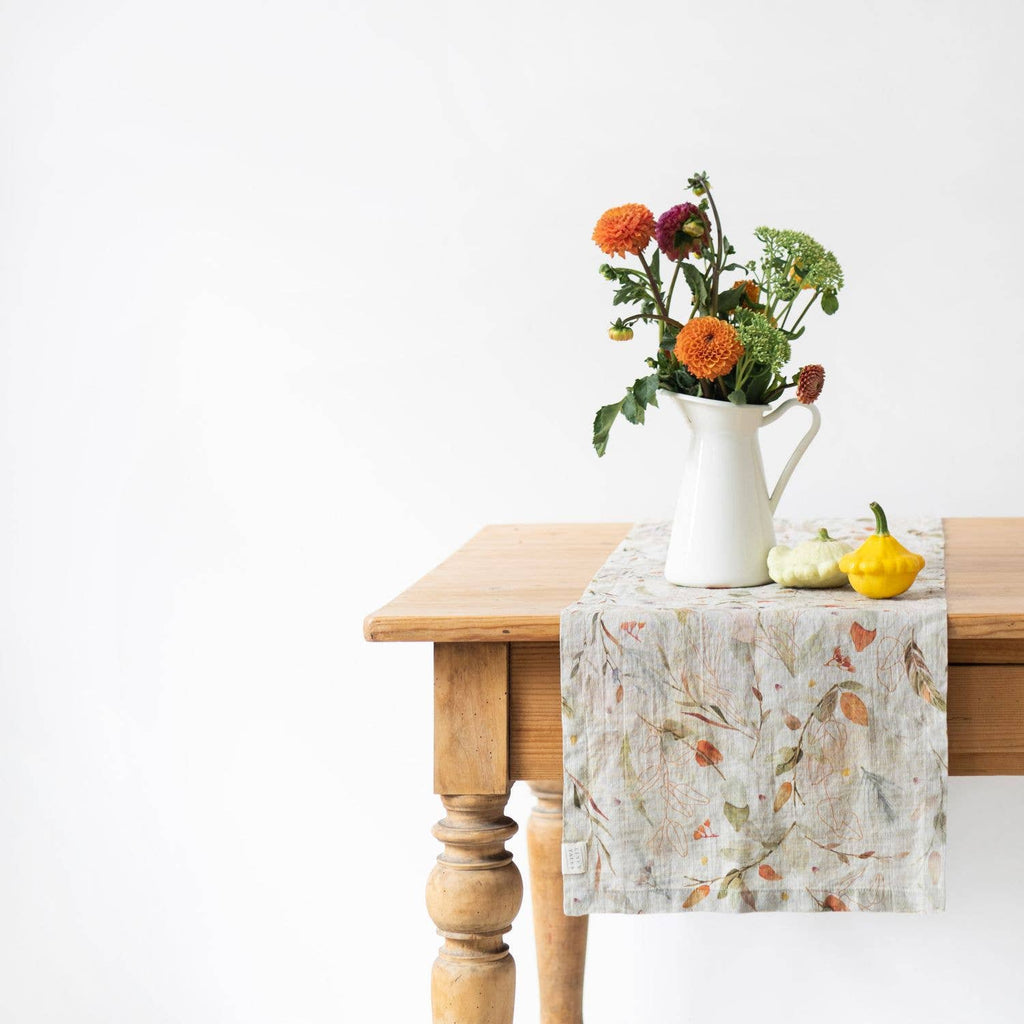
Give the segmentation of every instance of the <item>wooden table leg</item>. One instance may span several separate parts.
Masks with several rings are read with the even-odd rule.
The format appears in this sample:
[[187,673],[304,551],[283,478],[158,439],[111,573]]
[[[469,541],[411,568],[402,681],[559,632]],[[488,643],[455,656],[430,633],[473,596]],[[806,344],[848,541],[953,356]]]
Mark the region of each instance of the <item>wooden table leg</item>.
[[541,1024],[582,1024],[582,998],[588,922],[588,917],[568,917],[563,912],[563,894],[561,868],[562,819],[562,780],[544,780],[529,783],[537,801],[528,823],[527,835],[534,923],[538,965],[541,1008]]
[[517,830],[517,824],[503,814],[508,794],[502,795],[442,795],[447,814],[432,830],[445,847],[427,882],[427,909],[444,941],[433,967],[431,989],[434,1024],[512,1024],[515,987],[515,963],[503,938],[521,905],[523,888],[520,874],[504,844]]
[[515,987],[515,964],[503,939],[522,903],[522,878],[504,843],[517,832],[517,824],[504,814],[509,792],[508,757],[508,647],[504,644],[435,643],[434,784],[448,814],[432,831],[445,846],[427,883],[427,909],[444,941],[432,971],[433,1024],[512,1024]]

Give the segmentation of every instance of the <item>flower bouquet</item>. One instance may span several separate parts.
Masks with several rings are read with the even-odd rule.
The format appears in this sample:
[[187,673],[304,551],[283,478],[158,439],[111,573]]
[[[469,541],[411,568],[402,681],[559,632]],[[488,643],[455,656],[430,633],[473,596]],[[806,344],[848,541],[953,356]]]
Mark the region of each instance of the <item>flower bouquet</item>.
[[[763,248],[760,260],[739,263],[724,230],[706,173],[694,174],[686,183],[698,202],[677,203],[656,220],[646,205],[630,204],[605,211],[594,229],[593,239],[608,256],[637,256],[641,269],[603,264],[600,273],[617,286],[612,303],[637,309],[610,325],[613,340],[629,340],[636,321],[657,325],[657,353],[645,360],[651,372],[633,382],[622,399],[597,411],[592,440],[599,456],[605,453],[610,429],[620,414],[631,423],[644,423],[646,409],[667,392],[690,426],[689,446],[680,450],[682,478],[665,567],[665,579],[686,587],[752,586],[768,582],[767,553],[775,543],[773,515],[789,478],[820,426],[816,402],[825,380],[821,365],[804,365],[790,376],[786,370],[792,343],[804,333],[804,319],[817,303],[828,316],[837,312],[843,273],[835,256],[807,234],[761,226],[753,233]],[[758,431],[795,407],[808,410],[812,423],[769,492],[758,442]],[[673,304],[681,278],[688,293],[678,314]],[[767,406],[793,387],[797,396],[771,409]],[[650,259],[644,254],[653,239],[656,244]]]
[[[760,227],[753,233],[762,246],[760,261],[738,262],[723,227],[706,173],[694,174],[686,184],[698,201],[674,205],[658,218],[643,204],[628,204],[605,211],[594,228],[593,239],[607,256],[637,256],[641,269],[602,264],[599,272],[616,286],[612,305],[634,307],[637,311],[613,321],[608,335],[617,342],[631,339],[636,321],[658,326],[657,354],[645,359],[651,373],[636,380],[620,401],[600,408],[593,423],[593,444],[599,456],[606,451],[609,432],[619,414],[632,424],[643,423],[648,405],[657,406],[658,390],[738,405],[766,406],[792,387],[801,403],[813,403],[822,390],[825,369],[817,364],[805,365],[787,377],[792,343],[805,332],[804,319],[816,303],[827,316],[836,313],[844,273],[834,255],[810,236],[796,231]],[[678,313],[677,284],[681,276],[688,292]],[[649,259],[645,253],[652,239],[657,243]]]

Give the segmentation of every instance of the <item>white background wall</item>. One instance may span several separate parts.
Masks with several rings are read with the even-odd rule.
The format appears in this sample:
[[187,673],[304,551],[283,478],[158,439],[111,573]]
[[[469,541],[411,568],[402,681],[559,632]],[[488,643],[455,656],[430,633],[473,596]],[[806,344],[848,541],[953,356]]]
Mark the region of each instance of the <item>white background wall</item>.
[[[814,322],[796,357],[827,365],[822,431],[784,498],[782,514],[857,512],[876,497],[894,514],[1023,515],[1020,315],[1022,8],[1013,2],[698,3],[483,3],[1,0],[0,5],[0,580],[0,1021],[90,1024],[423,1020],[435,942],[421,890],[437,847],[427,831],[441,809],[430,791],[430,650],[363,644],[360,620],[487,522],[650,518],[669,514],[678,471],[679,424],[656,413],[644,430],[618,425],[602,462],[588,449],[591,413],[640,373],[646,343],[616,346],[605,339],[610,297],[589,232],[605,207],[632,200],[665,209],[694,169],[710,171],[733,239],[745,252],[758,222],[810,230],[840,255],[849,281],[836,319]],[[937,918],[767,916],[593,920],[587,1002],[589,1024],[661,1020],[1019,1020],[1024,812],[1022,781],[955,779],[951,785],[948,914]],[[521,975],[518,1020],[537,1019],[528,905],[511,936]],[[767,463],[777,467],[803,423],[793,422],[765,437]],[[525,821],[530,798],[516,792],[510,813]]]

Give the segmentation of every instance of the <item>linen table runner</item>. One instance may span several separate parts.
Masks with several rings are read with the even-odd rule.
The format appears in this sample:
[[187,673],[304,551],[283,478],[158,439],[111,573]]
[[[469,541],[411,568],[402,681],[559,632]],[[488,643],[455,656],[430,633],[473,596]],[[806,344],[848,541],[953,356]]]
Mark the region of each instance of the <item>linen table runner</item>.
[[[718,911],[930,911],[944,908],[947,635],[941,521],[896,522],[892,532],[927,562],[914,587],[896,599],[874,601],[850,589],[800,590],[771,585],[741,589],[694,589],[672,586],[662,576],[670,525],[638,524],[561,618],[561,674],[565,784],[563,870],[565,913]],[[779,524],[779,542],[791,544],[813,537],[821,526],[856,546],[874,529],[866,519]]]

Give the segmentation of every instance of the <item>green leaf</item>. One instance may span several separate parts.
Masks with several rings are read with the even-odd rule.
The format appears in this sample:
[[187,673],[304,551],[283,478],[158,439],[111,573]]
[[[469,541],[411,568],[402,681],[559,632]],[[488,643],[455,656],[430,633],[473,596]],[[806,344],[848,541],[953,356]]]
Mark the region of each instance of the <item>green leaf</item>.
[[623,779],[626,789],[637,812],[650,822],[643,799],[640,795],[640,782],[632,762],[631,749],[628,733],[624,733],[620,750],[620,762],[622,770]]
[[657,392],[659,385],[659,378],[657,373],[638,379],[630,389],[639,404],[645,408],[649,405],[657,406]]
[[625,419],[632,424],[643,424],[645,415],[643,406],[638,403],[634,395],[629,390],[621,405],[621,412]]
[[726,818],[736,831],[739,832],[748,819],[750,814],[749,805],[741,807],[725,802],[724,805],[724,813]]
[[706,305],[708,294],[705,278],[696,267],[687,260],[681,263],[684,276],[693,296],[697,300],[699,308]]
[[821,309],[828,315],[833,315],[839,308],[838,298],[834,292],[823,292],[821,299]]
[[728,894],[731,886],[742,878],[742,870],[737,868],[729,871],[724,877],[720,885],[717,895],[717,899],[724,899]]
[[669,346],[659,350],[657,359],[658,379],[660,387],[671,392],[686,394],[696,394],[698,387],[697,382],[680,363]]
[[635,424],[643,424],[645,420],[645,411],[649,404],[657,407],[656,393],[659,386],[658,374],[653,374],[636,380],[633,385],[627,388],[627,394],[621,405],[621,412],[628,422]]
[[800,646],[797,660],[799,664],[811,671],[824,658],[827,640],[825,627],[819,627],[806,638]]
[[719,294],[718,299],[718,309],[719,313],[731,311],[739,305],[745,291],[745,284],[741,284]]
[[660,272],[660,250],[655,248],[652,256],[649,261],[649,265],[653,278],[660,288],[662,282]]
[[693,734],[693,730],[685,723],[679,720],[669,719],[662,722],[662,732],[671,736],[677,740],[681,740]]
[[831,719],[834,714],[838,700],[838,691],[833,691],[824,697],[816,707],[814,711],[814,717],[820,722],[824,723]]
[[774,378],[774,373],[770,367],[765,366],[755,370],[747,380],[744,390],[748,404],[767,404],[766,393]]
[[730,392],[727,399],[733,404],[739,406],[747,405],[746,395],[743,389],[737,389]]
[[773,625],[766,628],[767,637],[773,652],[783,663],[791,676],[795,676],[795,668],[796,652],[792,633],[777,625]]
[[892,797],[896,787],[887,779],[882,776],[870,771],[862,766],[861,771],[862,776],[872,787],[880,808],[889,822],[895,821],[897,815],[892,801]]
[[622,408],[624,400],[614,404],[604,406],[596,413],[593,426],[593,445],[599,457],[603,456],[606,451],[609,432],[611,427]]
[[780,762],[776,767],[775,774],[777,776],[793,770],[802,758],[803,754],[802,749],[795,747],[784,747],[779,752]]
[[646,280],[639,278],[627,268],[621,268],[607,267],[607,272],[602,266],[602,273],[607,279],[615,282],[618,286],[613,296],[613,305],[628,304],[640,305],[642,310],[653,310],[654,306]]

